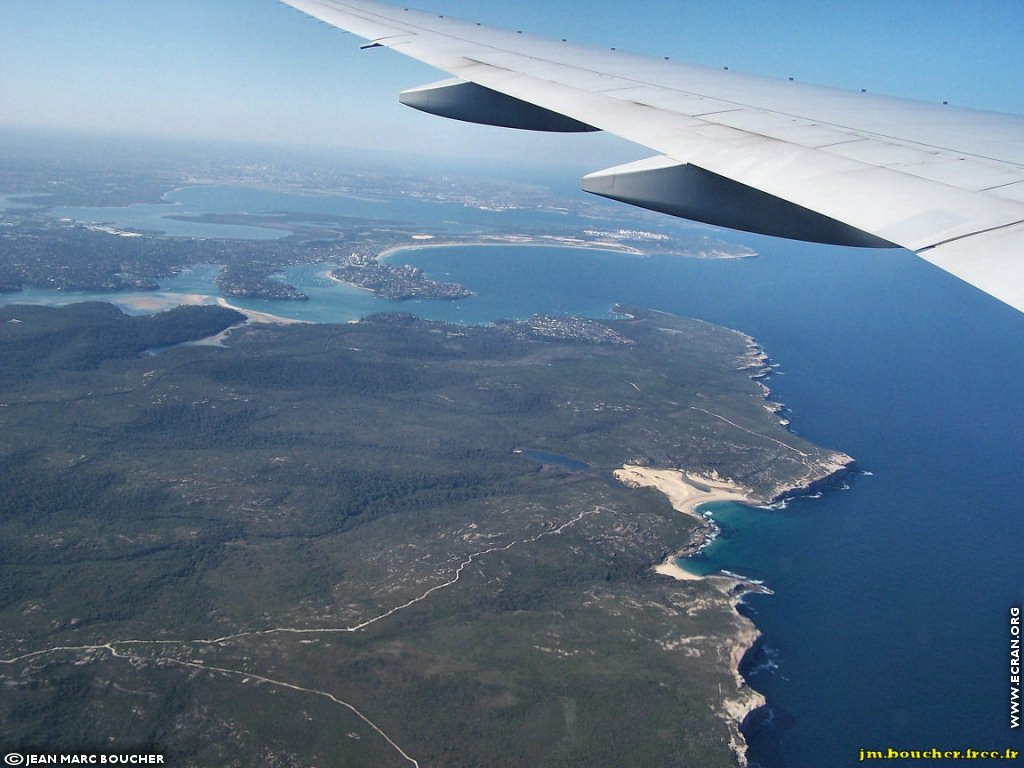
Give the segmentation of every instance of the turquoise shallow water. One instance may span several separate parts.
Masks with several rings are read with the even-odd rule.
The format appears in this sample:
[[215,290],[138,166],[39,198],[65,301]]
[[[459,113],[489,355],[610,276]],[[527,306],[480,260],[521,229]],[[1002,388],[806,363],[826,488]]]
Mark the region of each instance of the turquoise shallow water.
[[[440,248],[401,253],[400,259],[467,285],[478,295],[461,302],[384,302],[359,291],[323,282],[311,266],[291,271],[285,276],[315,298],[300,305],[268,302],[250,307],[280,314],[306,313],[305,319],[339,321],[386,309],[410,311],[432,318],[474,323],[551,311],[604,316],[613,303],[623,301],[718,322],[754,335],[780,367],[767,383],[788,408],[795,428],[811,440],[852,454],[867,473],[851,476],[848,490],[830,489],[819,499],[798,499],[779,511],[716,506],[722,535],[705,554],[705,568],[724,568],[764,580],[775,595],[750,597],[748,605],[775,663],[751,680],[772,702],[774,726],[757,741],[756,760],[802,768],[854,764],[860,748],[1021,748],[1022,737],[1008,729],[1008,610],[1024,593],[1024,560],[1021,556],[1020,466],[1024,466],[1024,397],[1024,317],[901,251],[867,252],[737,236],[763,256],[742,261],[707,261],[546,248]],[[183,293],[205,293],[213,274],[197,269],[172,280],[168,287]]]

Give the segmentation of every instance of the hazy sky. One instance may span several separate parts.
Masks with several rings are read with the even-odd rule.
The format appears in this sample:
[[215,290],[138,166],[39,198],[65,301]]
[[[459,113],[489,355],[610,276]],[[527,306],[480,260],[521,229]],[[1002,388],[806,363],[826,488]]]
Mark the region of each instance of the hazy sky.
[[[573,157],[572,162],[604,164],[645,155],[644,151],[605,136],[542,136],[456,123],[417,113],[396,103],[398,90],[442,78],[439,72],[383,49],[359,51],[360,39],[317,22],[273,0],[0,0],[0,127],[71,128],[93,132],[357,147],[423,149],[432,153],[522,153],[529,159]],[[611,4],[565,0],[401,0],[415,7],[537,33],[765,74],[977,107],[1024,113],[1020,41],[1024,25],[1024,2],[1018,0],[797,0],[773,2],[749,0],[635,0]]]

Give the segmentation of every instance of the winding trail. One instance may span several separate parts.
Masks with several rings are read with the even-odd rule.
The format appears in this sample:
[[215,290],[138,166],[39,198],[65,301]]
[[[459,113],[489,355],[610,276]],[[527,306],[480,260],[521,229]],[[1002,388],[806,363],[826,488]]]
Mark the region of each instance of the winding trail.
[[503,545],[489,547],[469,554],[458,565],[450,578],[425,590],[422,594],[367,620],[351,626],[310,628],[296,627],[276,627],[260,630],[244,631],[210,639],[124,639],[78,646],[56,646],[31,652],[7,659],[0,659],[0,664],[9,666],[34,658],[66,652],[76,654],[105,651],[113,658],[144,663],[165,663],[259,681],[271,685],[323,697],[348,710],[381,736],[402,758],[418,768],[420,763],[405,751],[379,726],[352,704],[327,691],[298,685],[256,674],[249,671],[209,665],[199,661],[164,656],[157,659],[130,653],[123,646],[172,646],[195,645],[212,646],[243,638],[258,637],[274,634],[308,634],[353,633],[363,630],[412,606],[427,599],[433,594],[458,583],[464,571],[478,559],[488,554],[509,550],[518,545],[532,543],[548,536],[558,535],[588,516],[605,510],[600,506],[584,511],[555,527],[544,530],[531,537],[515,540]]
[[705,409],[690,405],[691,409],[705,413],[749,434],[775,443],[805,458],[809,458],[811,455],[800,450],[777,439],[746,428],[732,421],[721,415]]
[[[687,406],[692,410],[701,412],[713,417],[733,427],[753,436],[772,442],[786,449],[794,452],[805,459],[810,458],[811,454],[802,451],[797,448],[782,441],[759,432],[754,431],[742,426],[719,414],[701,407],[692,405]],[[653,396],[649,395],[642,390],[637,384],[630,380],[626,382],[631,386],[639,393],[653,399]],[[666,400],[669,404],[678,406],[680,404],[670,400]]]
[[[407,753],[385,732],[352,704],[341,699],[328,692],[297,685],[244,671],[209,665],[193,661],[165,658],[161,661],[210,672],[218,672],[230,675],[243,677],[243,682],[248,679],[255,680],[275,686],[324,697],[350,711],[377,733],[409,763],[420,768],[419,762]],[[106,645],[113,657],[121,659],[141,661],[151,661],[145,658],[117,652],[114,648]]]

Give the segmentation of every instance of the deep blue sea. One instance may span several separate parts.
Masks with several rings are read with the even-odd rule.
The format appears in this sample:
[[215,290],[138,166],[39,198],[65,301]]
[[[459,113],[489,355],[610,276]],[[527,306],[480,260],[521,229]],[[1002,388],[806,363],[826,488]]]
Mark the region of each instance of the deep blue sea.
[[[720,323],[754,335],[779,367],[767,383],[789,410],[794,429],[817,443],[855,456],[861,472],[818,498],[797,499],[781,510],[756,510],[725,504],[714,509],[724,533],[705,554],[704,568],[723,568],[765,581],[775,594],[748,598],[747,608],[763,634],[769,662],[750,680],[771,702],[772,726],[755,739],[755,759],[773,767],[820,768],[857,764],[860,749],[1023,749],[1021,733],[1008,729],[1009,611],[1024,595],[1021,519],[1024,460],[1024,316],[901,251],[861,251],[736,235],[734,239],[761,252],[754,260],[710,261],[533,247],[441,248],[402,252],[396,259],[468,285],[477,295],[460,302],[388,302],[322,280],[322,266],[291,269],[286,278],[314,297],[309,303],[244,302],[253,308],[312,319],[342,321],[387,308],[413,312],[432,318],[473,323],[553,311],[605,317],[614,302],[627,302]],[[167,288],[184,293],[211,293],[213,270],[199,268],[173,279]],[[13,300],[48,300],[39,291]],[[343,199],[334,199],[339,213],[351,213]]]

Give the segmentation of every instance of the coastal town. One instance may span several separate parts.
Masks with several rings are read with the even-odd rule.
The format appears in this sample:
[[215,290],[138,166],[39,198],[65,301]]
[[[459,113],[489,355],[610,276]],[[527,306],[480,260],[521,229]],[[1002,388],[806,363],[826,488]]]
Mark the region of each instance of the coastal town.
[[[446,177],[442,180],[363,173],[275,162],[219,159],[220,168],[196,174],[195,162],[182,159],[176,167],[140,172],[139,168],[46,166],[0,168],[0,293],[15,293],[24,287],[65,291],[157,291],[162,281],[196,264],[221,265],[215,281],[223,297],[299,301],[309,297],[282,277],[285,270],[299,264],[325,264],[332,278],[396,301],[414,298],[452,300],[472,295],[468,287],[431,278],[417,268],[399,262],[402,249],[462,245],[526,245],[600,249],[645,256],[666,255],[696,258],[750,258],[757,254],[744,246],[719,240],[703,229],[683,226],[641,210],[589,200],[569,202],[540,186],[506,183],[496,184],[469,177]],[[333,197],[412,202],[468,218],[536,213],[537,220],[497,232],[492,224],[456,227],[341,215],[329,211],[287,210],[224,213],[182,210],[172,199],[177,190],[189,186],[201,188],[216,185],[295,195],[295,201]],[[143,226],[118,222],[119,214],[143,203],[153,208],[153,215]],[[263,233],[260,237],[240,236],[236,232]]]

